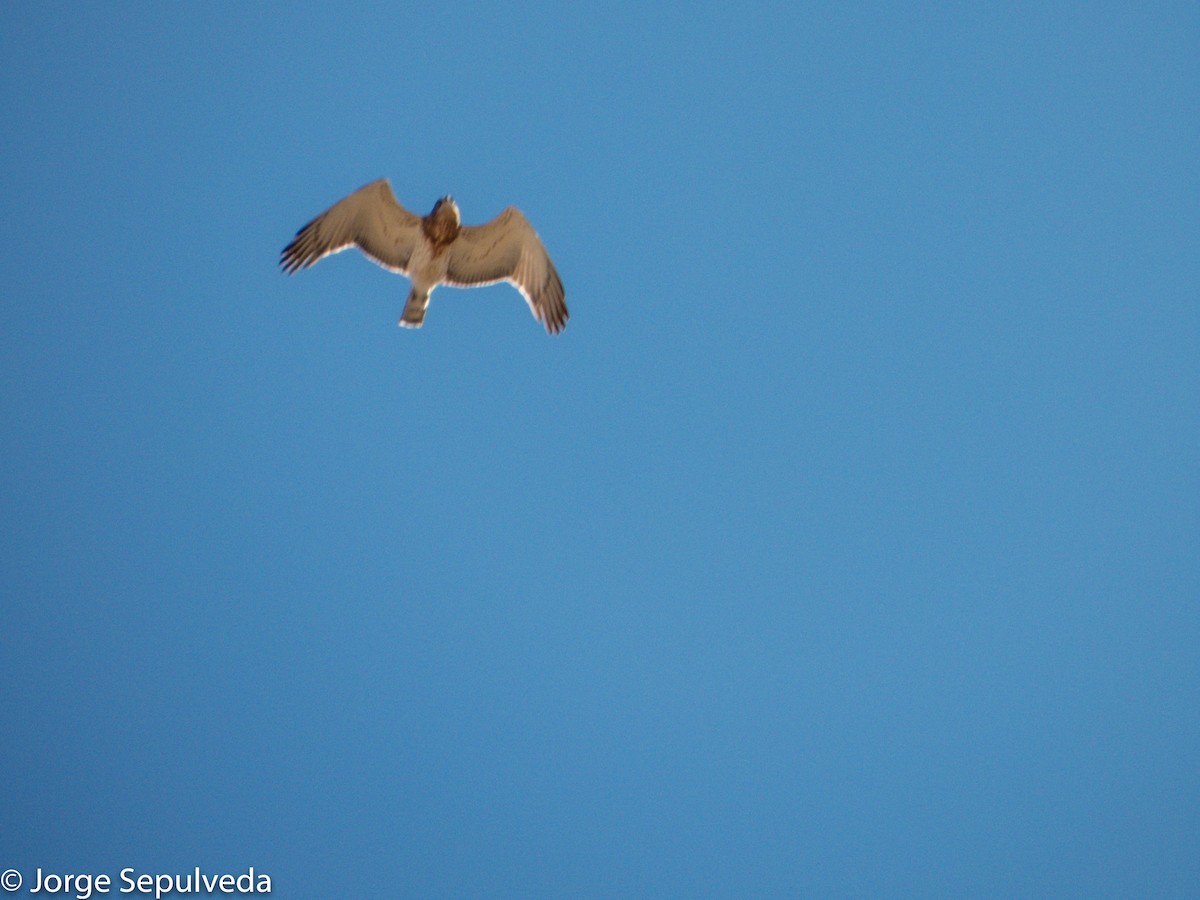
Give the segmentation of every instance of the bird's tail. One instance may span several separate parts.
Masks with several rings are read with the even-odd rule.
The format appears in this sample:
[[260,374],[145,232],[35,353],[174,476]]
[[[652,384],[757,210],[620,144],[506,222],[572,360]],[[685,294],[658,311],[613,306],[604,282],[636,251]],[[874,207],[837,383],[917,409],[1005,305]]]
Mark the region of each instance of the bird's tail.
[[423,323],[428,305],[430,294],[428,290],[421,291],[414,287],[408,296],[406,304],[398,324],[404,327],[413,328],[420,328]]

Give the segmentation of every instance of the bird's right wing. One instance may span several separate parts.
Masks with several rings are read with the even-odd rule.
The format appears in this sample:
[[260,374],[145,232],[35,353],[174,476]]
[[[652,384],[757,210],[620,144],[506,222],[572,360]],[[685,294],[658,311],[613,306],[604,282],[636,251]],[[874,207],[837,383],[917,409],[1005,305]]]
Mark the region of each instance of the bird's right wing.
[[410,258],[421,237],[421,219],[408,211],[397,201],[387,180],[381,179],[365,186],[340,201],[298,231],[296,237],[281,253],[280,266],[289,274],[312,265],[324,257],[356,244],[365,254],[380,265],[407,275]]

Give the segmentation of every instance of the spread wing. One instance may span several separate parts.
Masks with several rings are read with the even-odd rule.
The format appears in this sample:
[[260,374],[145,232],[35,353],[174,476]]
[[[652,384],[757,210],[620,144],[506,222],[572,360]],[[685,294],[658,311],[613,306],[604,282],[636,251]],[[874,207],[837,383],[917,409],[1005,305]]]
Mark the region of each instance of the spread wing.
[[298,231],[296,237],[281,253],[280,266],[289,274],[312,265],[324,257],[355,245],[370,258],[382,266],[407,275],[410,258],[421,237],[421,219],[398,204],[387,179],[381,179],[365,186],[340,201]]
[[537,234],[522,213],[510,206],[492,221],[480,226],[464,226],[449,250],[448,267],[445,284],[467,287],[509,281],[521,292],[535,317],[553,334],[562,331],[569,316],[565,302],[564,288],[557,272]]

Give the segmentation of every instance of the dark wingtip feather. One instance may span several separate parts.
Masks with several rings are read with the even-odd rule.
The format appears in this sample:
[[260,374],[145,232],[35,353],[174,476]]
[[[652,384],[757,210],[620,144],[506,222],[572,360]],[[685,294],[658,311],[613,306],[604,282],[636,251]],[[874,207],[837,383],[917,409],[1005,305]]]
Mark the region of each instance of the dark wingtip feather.
[[565,291],[560,278],[555,270],[551,267],[550,276],[543,290],[541,307],[544,314],[543,322],[549,334],[554,335],[561,333],[565,328],[569,317],[569,313],[565,303]]
[[297,231],[293,240],[281,251],[279,264],[285,273],[289,275],[312,264],[314,257],[311,236],[311,229],[317,220],[313,220]]

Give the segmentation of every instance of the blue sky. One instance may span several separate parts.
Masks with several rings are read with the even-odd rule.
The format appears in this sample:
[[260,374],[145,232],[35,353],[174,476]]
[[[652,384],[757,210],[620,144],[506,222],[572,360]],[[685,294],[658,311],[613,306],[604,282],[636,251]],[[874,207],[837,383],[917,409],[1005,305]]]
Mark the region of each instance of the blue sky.
[[[277,896],[1195,896],[1200,889],[1200,253],[1200,16],[1193,4],[702,4],[670,11],[635,4],[295,5],[7,4],[0,12],[0,379],[0,722],[0,868],[89,873],[267,871]],[[275,262],[295,230],[346,193],[379,176],[417,213],[450,192],[473,223],[516,203],[537,227],[565,282],[572,321],[550,339],[510,287],[437,291],[420,332],[395,327],[409,284],[348,252],[288,279]]]

